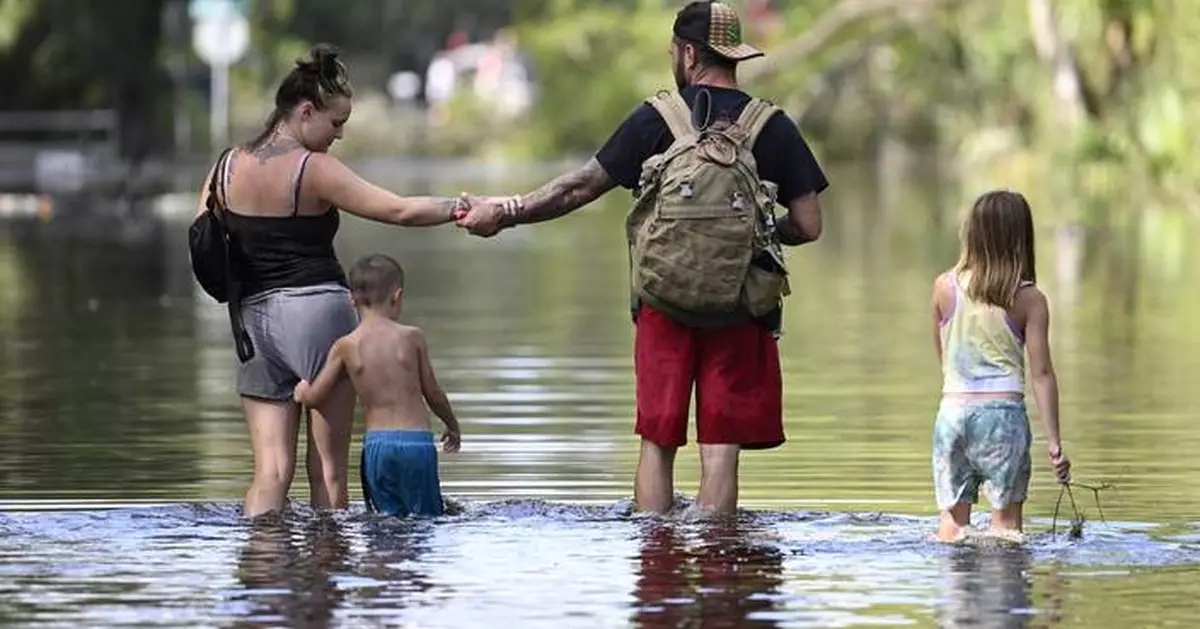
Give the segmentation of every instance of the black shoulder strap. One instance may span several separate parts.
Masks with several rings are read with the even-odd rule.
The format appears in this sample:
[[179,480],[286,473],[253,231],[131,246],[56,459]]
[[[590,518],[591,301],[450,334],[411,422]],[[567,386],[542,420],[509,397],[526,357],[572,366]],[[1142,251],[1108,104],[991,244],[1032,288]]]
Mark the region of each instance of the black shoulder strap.
[[[232,152],[233,148],[227,148],[221,154],[214,168],[212,176],[209,181],[208,186],[208,196],[206,202],[206,207],[220,218],[217,209],[225,207],[225,193],[224,176],[226,164]],[[217,189],[217,182],[220,178],[222,182],[221,189],[221,196],[218,198]]]
[[300,162],[295,178],[294,184],[293,203],[293,217],[297,216],[299,212],[299,205],[301,193],[301,184],[303,175],[308,161],[312,154],[312,151],[306,151]]

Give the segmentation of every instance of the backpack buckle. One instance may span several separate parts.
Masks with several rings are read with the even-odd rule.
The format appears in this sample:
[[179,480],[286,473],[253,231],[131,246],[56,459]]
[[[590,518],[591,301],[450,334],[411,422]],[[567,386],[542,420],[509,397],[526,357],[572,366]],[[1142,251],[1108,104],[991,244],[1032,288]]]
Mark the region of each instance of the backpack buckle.
[[740,191],[735,191],[733,194],[732,206],[734,210],[741,211],[745,211],[744,197]]
[[683,198],[688,199],[692,198],[694,195],[694,193],[691,182],[683,181],[680,185],[680,194]]

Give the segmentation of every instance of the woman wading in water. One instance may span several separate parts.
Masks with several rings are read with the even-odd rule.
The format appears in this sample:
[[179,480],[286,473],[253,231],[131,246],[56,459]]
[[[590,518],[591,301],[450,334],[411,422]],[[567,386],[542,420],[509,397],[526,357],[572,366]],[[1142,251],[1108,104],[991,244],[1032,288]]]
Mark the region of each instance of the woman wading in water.
[[[301,409],[292,399],[296,383],[316,378],[334,341],[356,328],[357,318],[333,244],[342,211],[379,222],[412,227],[441,225],[453,221],[462,201],[446,197],[401,197],[363,180],[326,150],[340,137],[351,114],[353,92],[346,69],[333,48],[319,44],[286,75],[276,93],[274,109],[262,134],[250,143],[235,148],[211,169],[200,199],[199,217],[208,205],[208,182],[214,176],[217,203],[231,237],[230,265],[239,283],[240,321],[253,345],[253,356],[240,365],[236,381],[254,454],[254,476],[245,498],[244,515],[253,516],[283,508],[294,473]],[[307,470],[313,507],[342,509],[348,505],[347,473],[351,424],[355,398],[347,379],[320,406],[307,413]]]

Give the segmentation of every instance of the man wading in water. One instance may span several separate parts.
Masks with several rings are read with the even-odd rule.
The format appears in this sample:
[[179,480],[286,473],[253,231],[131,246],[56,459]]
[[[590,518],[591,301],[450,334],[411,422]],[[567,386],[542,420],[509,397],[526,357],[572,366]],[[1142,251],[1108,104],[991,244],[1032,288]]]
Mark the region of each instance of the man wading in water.
[[[643,437],[634,486],[638,509],[665,513],[673,506],[673,463],[678,448],[686,444],[690,392],[695,385],[702,475],[697,505],[708,512],[735,512],[738,492],[737,469],[741,449],[772,449],[783,444],[781,373],[777,345],[782,299],[788,292],[780,245],[794,246],[817,240],[822,230],[818,196],[829,184],[796,126],[782,111],[739,90],[736,81],[736,63],[764,54],[741,41],[739,17],[725,3],[704,1],[687,4],[676,16],[670,50],[678,92],[657,94],[635,109],[588,164],[518,198],[472,199],[471,211],[458,219],[458,224],[485,238],[506,228],[558,218],[584,206],[618,185],[639,192],[628,225],[632,272],[637,402],[636,433]],[[787,208],[787,215],[776,222],[773,209],[775,202]]]

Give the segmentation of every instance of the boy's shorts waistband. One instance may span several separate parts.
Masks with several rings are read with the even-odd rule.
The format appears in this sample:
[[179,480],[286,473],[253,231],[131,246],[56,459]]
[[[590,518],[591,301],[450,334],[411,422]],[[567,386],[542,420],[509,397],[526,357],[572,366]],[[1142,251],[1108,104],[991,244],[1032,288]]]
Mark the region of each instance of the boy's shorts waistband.
[[433,433],[428,430],[378,430],[365,432],[364,445],[371,444],[401,444],[424,445],[433,445],[435,442]]

